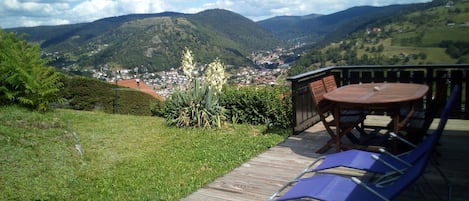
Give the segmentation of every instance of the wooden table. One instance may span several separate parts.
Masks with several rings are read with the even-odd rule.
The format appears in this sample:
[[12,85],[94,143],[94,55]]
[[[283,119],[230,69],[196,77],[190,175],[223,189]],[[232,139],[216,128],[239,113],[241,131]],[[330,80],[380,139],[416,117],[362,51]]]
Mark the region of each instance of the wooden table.
[[[335,103],[334,112],[337,127],[336,128],[338,134],[340,130],[340,110],[345,109],[368,110],[377,110],[390,112],[393,123],[393,127],[392,131],[397,134],[402,127],[412,115],[414,111],[415,102],[421,99],[428,91],[428,86],[423,84],[401,83],[369,83],[367,84],[355,84],[343,86],[325,94],[324,98],[334,103]],[[400,110],[404,107],[409,107],[410,109],[406,117],[402,120],[400,120]]]

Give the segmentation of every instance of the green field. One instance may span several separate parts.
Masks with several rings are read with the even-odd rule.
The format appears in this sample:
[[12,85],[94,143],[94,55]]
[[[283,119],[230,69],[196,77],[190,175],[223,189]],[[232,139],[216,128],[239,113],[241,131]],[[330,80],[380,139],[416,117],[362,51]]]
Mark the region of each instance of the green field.
[[99,112],[85,112],[69,110],[58,110],[45,114],[29,111],[15,107],[0,107],[0,200],[179,200],[194,191],[260,153],[284,140],[288,132],[267,132],[264,126],[236,125],[229,125],[217,130],[208,129],[176,128],[166,126],[164,119],[156,117],[106,114]]
[[423,41],[422,46],[438,46],[438,44],[442,41],[447,40],[456,41],[469,42],[469,26],[465,27],[453,27],[449,26],[439,29],[435,29],[426,31],[423,38],[422,43]]

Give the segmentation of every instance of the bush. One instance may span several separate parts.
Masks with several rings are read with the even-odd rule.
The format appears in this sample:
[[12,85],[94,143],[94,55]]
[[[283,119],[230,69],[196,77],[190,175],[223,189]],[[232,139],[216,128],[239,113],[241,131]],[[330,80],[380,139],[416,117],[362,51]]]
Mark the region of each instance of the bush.
[[64,84],[64,90],[60,93],[67,101],[68,104],[64,107],[72,109],[92,111],[90,110],[101,110],[107,113],[132,114],[133,115],[150,116],[152,113],[150,107],[160,101],[150,95],[130,88],[120,87],[116,88],[115,84],[110,83],[91,78],[76,76],[63,76],[62,81]]
[[276,87],[263,87],[259,88],[249,87],[240,88],[228,87],[223,88],[225,80],[224,71],[224,66],[219,59],[209,64],[204,81],[201,85],[200,79],[192,77],[194,66],[192,53],[187,47],[183,54],[181,65],[184,73],[191,84],[186,90],[173,92],[165,103],[157,104],[153,105],[151,110],[154,115],[166,117],[168,124],[180,127],[190,126],[197,127],[219,127],[227,119],[233,123],[246,123],[256,125],[266,125],[270,128],[291,128],[292,124],[292,105],[290,96],[288,93],[289,89],[286,87],[274,86]]
[[150,107],[150,112],[151,112],[153,116],[164,117],[165,117],[165,101],[155,101],[157,102],[153,102]]
[[174,125],[178,127],[220,127],[226,121],[224,108],[219,104],[219,95],[224,84],[226,82],[224,74],[224,65],[218,58],[208,65],[205,77],[193,77],[193,73],[195,69],[195,65],[193,58],[192,51],[186,47],[182,55],[181,62],[183,72],[188,81],[188,86],[182,91],[174,91],[164,105],[164,110],[161,104],[154,105],[152,112],[153,114],[158,115],[164,114],[169,125]]
[[288,88],[277,86],[272,87],[262,87],[258,88],[254,87],[243,87],[239,88],[231,87],[226,87],[221,96],[221,104],[227,111],[227,118],[233,123],[247,123],[255,125],[264,124],[268,125],[269,127],[288,128],[292,127],[292,121],[291,117],[292,105]]
[[[220,106],[224,108],[224,119],[236,124],[241,123],[256,125],[267,125],[271,128],[291,128],[292,124],[292,104],[290,95],[287,87],[279,87],[264,87],[260,88],[252,87],[243,87],[239,88],[231,87],[225,87],[222,92],[219,100]],[[176,91],[164,102],[156,103],[152,105],[152,114],[156,116],[165,117],[169,123],[176,126],[180,120],[190,121],[186,113],[181,111],[188,111],[190,107],[195,111],[203,111],[203,109],[193,106],[189,106],[188,100],[191,95],[184,91]],[[179,117],[179,114],[184,114],[183,117]],[[199,106],[205,105],[200,103]],[[194,116],[201,116],[200,114]]]
[[211,89],[207,84],[201,84],[198,79],[192,79],[191,86],[188,90],[182,91],[174,91],[166,101],[165,106],[165,117],[169,125],[174,125],[178,127],[186,127],[190,126],[195,127],[221,127],[221,125],[225,120],[225,110],[220,104],[217,96],[215,90]]
[[15,36],[15,33],[7,33],[0,29],[0,104],[17,104],[39,111],[47,111],[49,108],[49,104],[63,101],[59,98],[58,94],[62,85],[59,74],[54,68],[46,66],[47,61],[41,58],[41,50],[39,46],[28,44],[23,38]]

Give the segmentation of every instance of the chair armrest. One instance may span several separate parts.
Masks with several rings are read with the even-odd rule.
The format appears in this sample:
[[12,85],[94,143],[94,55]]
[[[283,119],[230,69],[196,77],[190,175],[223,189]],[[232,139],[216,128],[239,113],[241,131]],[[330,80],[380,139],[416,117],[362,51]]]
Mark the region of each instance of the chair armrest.
[[374,154],[372,154],[371,157],[376,160],[391,168],[392,169],[402,175],[403,174],[405,173],[401,170],[395,167],[389,163],[383,160],[378,156]]
[[382,148],[379,149],[380,152],[389,156],[402,163],[409,167],[412,167],[412,164],[408,163],[408,162],[403,160],[397,156],[389,152]]
[[405,143],[414,148],[416,147],[416,145],[405,139],[399,136],[393,132],[390,132],[389,135],[393,138],[395,138]]
[[352,181],[358,185],[364,188],[381,199],[385,201],[389,201],[389,199],[385,197],[373,189],[368,186],[360,180],[359,179],[355,177],[351,177]]

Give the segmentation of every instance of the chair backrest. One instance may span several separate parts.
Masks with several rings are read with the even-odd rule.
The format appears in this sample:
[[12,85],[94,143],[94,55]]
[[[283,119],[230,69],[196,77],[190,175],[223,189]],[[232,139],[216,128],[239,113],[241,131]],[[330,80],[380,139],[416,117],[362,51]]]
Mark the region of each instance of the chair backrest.
[[381,187],[374,187],[374,189],[382,195],[390,200],[392,200],[403,191],[417,180],[423,173],[429,160],[430,155],[429,151],[415,163],[412,167],[391,184],[383,188]]
[[416,161],[427,152],[431,152],[441,136],[443,132],[445,126],[449,117],[449,114],[451,110],[460,91],[460,89],[459,85],[456,85],[453,89],[450,97],[447,101],[440,117],[440,120],[437,129],[434,131],[421,143],[412,151],[407,155],[405,155],[402,159],[411,164],[412,164]]
[[314,103],[317,107],[321,106],[322,103],[324,99],[324,94],[326,93],[326,89],[325,88],[322,80],[319,80],[309,83],[310,91],[311,89],[312,98]]
[[434,146],[437,142],[438,140],[438,136],[436,132],[437,131],[434,131],[411,151],[411,152],[401,157],[401,159],[405,161],[410,164],[413,164],[426,154],[432,152]]
[[430,103],[430,106],[434,106],[430,108],[430,111],[434,113],[435,114],[441,111],[447,100],[448,88],[448,83],[446,77],[445,78],[446,75],[442,76],[444,77],[437,78],[436,83],[435,89],[435,93]]
[[326,92],[329,92],[334,90],[337,89],[337,85],[334,75],[331,75],[327,76],[323,78],[322,79],[323,82],[326,89]]
[[455,85],[452,90],[450,97],[447,101],[443,110],[441,114],[439,123],[437,127],[436,131],[438,135],[438,138],[442,135],[444,128],[449,118],[449,115],[452,109],[461,90],[459,85]]
[[435,93],[435,95],[430,102],[429,106],[427,107],[430,107],[426,109],[423,127],[422,131],[427,132],[433,121],[433,120],[436,116],[436,115],[439,111],[445,104],[447,92],[447,86],[446,81],[442,82],[438,82],[436,86]]

